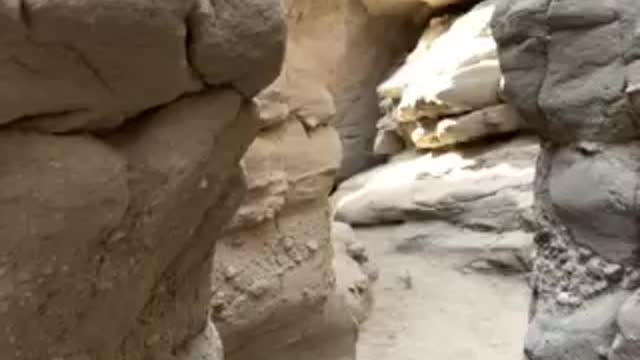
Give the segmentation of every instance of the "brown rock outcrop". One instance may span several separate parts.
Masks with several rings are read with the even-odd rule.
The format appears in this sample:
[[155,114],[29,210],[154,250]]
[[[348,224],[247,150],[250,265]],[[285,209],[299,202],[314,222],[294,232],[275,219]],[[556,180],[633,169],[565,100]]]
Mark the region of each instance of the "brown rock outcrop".
[[376,16],[369,13],[361,0],[350,0],[344,1],[286,0],[289,34],[287,49],[287,55],[282,74],[271,89],[281,104],[285,104],[291,116],[297,117],[309,127],[329,123],[335,127],[340,136],[343,149],[343,158],[337,176],[338,180],[342,180],[382,160],[382,157],[374,155],[372,149],[376,132],[375,121],[380,116],[375,88],[402,54],[412,46],[419,27],[411,16],[403,15]]
[[62,132],[113,128],[147,109],[167,104],[184,94],[198,92],[209,86],[229,85],[250,98],[277,75],[282,58],[285,32],[279,0],[248,0],[234,1],[233,5],[223,1],[194,0],[159,2],[144,0],[123,0],[104,2],[43,1],[35,0],[4,0],[0,6],[0,57],[4,60],[0,66],[3,81],[0,85],[0,124],[16,123],[23,127],[49,132]]
[[[170,2],[134,1],[98,2],[0,0],[0,52],[0,83],[0,199],[0,323],[6,334],[0,338],[0,358],[8,360],[220,359],[220,344],[208,318],[210,293],[211,255],[216,238],[239,206],[246,188],[239,161],[258,131],[259,122],[249,97],[268,84],[280,70],[285,26],[278,1],[238,1],[231,6],[223,1],[184,1]],[[109,133],[82,133],[108,129]]]
[[370,15],[361,1],[331,1],[287,0],[289,37],[286,57],[280,77],[256,98],[262,118],[261,132],[244,159],[249,181],[249,194],[217,248],[212,317],[220,332],[228,360],[268,359],[279,360],[304,358],[321,360],[354,359],[358,322],[364,320],[371,301],[368,287],[370,279],[358,265],[353,263],[338,240],[332,243],[328,196],[336,180],[372,164],[372,146],[378,112],[375,87],[406,43],[412,40],[411,21],[404,17]]

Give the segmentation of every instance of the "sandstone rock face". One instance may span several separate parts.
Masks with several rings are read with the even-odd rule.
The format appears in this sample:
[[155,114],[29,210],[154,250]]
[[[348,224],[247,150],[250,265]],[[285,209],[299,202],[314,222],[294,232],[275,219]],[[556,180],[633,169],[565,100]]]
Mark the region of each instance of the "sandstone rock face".
[[635,99],[638,55],[637,19],[640,7],[633,1],[604,2],[596,1],[503,1],[497,9],[492,25],[499,48],[499,56],[505,79],[504,94],[528,124],[537,130],[543,142],[543,150],[537,168],[536,193],[536,211],[539,228],[533,283],[537,295],[533,303],[534,313],[527,338],[526,351],[531,360],[604,359],[632,359],[640,357],[634,336],[637,319],[632,292],[639,286],[636,255],[638,250],[637,199],[638,180],[637,111]]
[[[357,328],[352,324],[346,308],[335,294],[335,280],[327,198],[340,160],[340,143],[337,133],[332,128],[325,126],[306,132],[301,122],[294,118],[262,131],[244,158],[249,184],[248,196],[232,222],[225,237],[218,243],[214,272],[214,296],[212,301],[213,319],[221,333],[227,359],[297,359],[302,357],[312,359],[333,359],[320,351],[335,350],[323,343],[317,337],[327,336],[326,327],[343,334],[346,327],[353,348],[355,341],[353,337]],[[315,350],[313,344],[304,345],[317,340],[319,347]]]
[[365,244],[359,240],[354,230],[349,224],[338,222],[332,222],[332,229],[331,238],[334,251],[334,267],[337,275],[336,284],[337,293],[345,298],[350,313],[358,324],[364,323],[369,316],[374,302],[372,287],[372,283],[376,281],[379,275],[379,271],[370,258]]
[[396,71],[377,88],[381,100],[380,105],[385,115],[378,123],[378,133],[374,149],[377,154],[393,155],[405,148],[432,149],[476,140],[493,135],[513,132],[523,127],[519,117],[508,105],[501,104],[500,91],[501,73],[497,57],[496,48],[489,25],[497,0],[487,0],[478,4],[462,15],[451,13],[431,19],[430,23],[413,51]]
[[424,221],[445,219],[453,223],[466,223],[472,226],[494,229],[515,230],[522,227],[522,220],[526,221],[532,200],[530,192],[533,178],[535,158],[538,151],[538,144],[530,138],[518,138],[506,143],[497,143],[492,146],[480,145],[456,151],[426,155],[404,154],[388,164],[370,170],[344,182],[338,189],[335,196],[335,219],[355,225],[389,224],[404,221]]
[[458,359],[463,355],[475,359],[510,360],[521,358],[531,293],[523,275],[530,270],[533,241],[531,225],[532,185],[539,146],[535,138],[517,137],[511,140],[462,147],[458,149],[426,154],[404,153],[395,157],[388,163],[356,176],[342,183],[334,194],[335,219],[353,225],[356,239],[368,249],[367,258],[381,269],[373,293],[375,301],[373,313],[362,326],[358,346],[358,360],[429,359]]
[[287,55],[282,74],[271,88],[270,98],[274,104],[271,110],[272,117],[286,114],[301,119],[309,129],[329,122],[338,130],[344,150],[343,160],[337,176],[339,181],[380,161],[382,157],[374,155],[372,149],[375,136],[375,121],[379,116],[375,88],[400,55],[411,46],[415,35],[414,24],[409,16],[397,15],[374,16],[370,14],[360,0],[337,1],[286,0],[289,34],[287,48]]
[[250,0],[235,1],[232,6],[223,1],[193,0],[163,2],[128,0],[104,2],[44,1],[21,1],[5,0],[0,7],[0,57],[4,60],[0,66],[3,80],[0,89],[0,124],[18,123],[22,127],[49,132],[62,132],[113,128],[145,110],[169,103],[184,94],[197,92],[211,85],[229,85],[247,96],[253,95],[277,76],[282,59],[285,31],[279,0],[256,1]]
[[206,270],[213,240],[239,204],[243,190],[242,174],[237,163],[257,127],[257,119],[250,114],[240,95],[232,91],[222,91],[183,99],[139,121],[135,127],[100,140],[82,135],[63,137],[1,130],[2,144],[2,213],[3,305],[2,321],[10,332],[0,346],[1,352],[6,359],[40,359],[50,357],[86,359],[142,359],[149,356],[159,359],[173,358],[170,354],[205,328],[209,277]]
[[230,6],[224,1],[137,2],[0,1],[0,73],[3,79],[0,90],[0,198],[0,323],[6,333],[0,341],[0,358],[10,360],[221,359],[220,341],[208,318],[210,293],[211,257],[215,240],[241,203],[246,186],[239,162],[260,127],[250,96],[268,84],[279,71],[285,27],[279,3],[242,1]]
[[369,284],[375,276],[370,264],[360,256],[350,256],[349,230],[332,232],[328,196],[335,181],[370,165],[374,159],[371,150],[378,113],[375,88],[411,35],[411,20],[398,15],[372,16],[360,1],[331,1],[291,0],[286,2],[289,36],[286,56],[281,75],[256,98],[262,120],[260,133],[243,160],[247,171],[249,188],[248,195],[218,246],[214,270],[212,317],[221,334],[227,359],[238,360],[268,359],[279,360],[304,358],[322,360],[355,359],[355,346],[359,323],[365,320],[372,302]]

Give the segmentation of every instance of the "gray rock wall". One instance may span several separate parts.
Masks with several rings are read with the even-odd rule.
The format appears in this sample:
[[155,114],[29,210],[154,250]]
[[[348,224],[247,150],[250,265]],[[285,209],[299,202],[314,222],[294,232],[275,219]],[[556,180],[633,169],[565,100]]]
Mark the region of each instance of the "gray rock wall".
[[640,3],[629,0],[612,1],[584,0],[528,0],[524,1],[502,1],[497,8],[492,25],[499,49],[499,56],[505,79],[504,94],[527,122],[537,130],[543,144],[538,163],[535,193],[539,230],[532,283],[536,292],[526,345],[527,355],[534,360],[560,360],[639,359],[637,299],[638,231],[639,148],[637,143],[639,118],[636,97],[638,85],[640,46],[637,30]]

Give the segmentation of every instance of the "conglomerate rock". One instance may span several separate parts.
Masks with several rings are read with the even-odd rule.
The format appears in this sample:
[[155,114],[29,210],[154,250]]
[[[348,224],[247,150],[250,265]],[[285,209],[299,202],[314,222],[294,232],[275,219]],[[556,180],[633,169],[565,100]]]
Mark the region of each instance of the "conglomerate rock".
[[5,359],[40,359],[49,357],[65,359],[141,359],[151,356],[157,359],[173,359],[172,353],[205,328],[209,280],[208,259],[217,233],[232,216],[241,199],[244,187],[238,161],[256,131],[257,120],[243,103],[242,97],[233,91],[216,91],[181,100],[138,121],[137,125],[100,140],[84,135],[56,136],[1,130],[2,184],[0,212],[2,246],[3,292],[1,322],[9,332],[0,342],[0,352]]
[[640,243],[638,239],[638,192],[640,175],[638,171],[638,110],[636,101],[639,51],[638,22],[640,3],[628,0],[617,1],[530,0],[500,2],[492,24],[499,51],[500,64],[505,78],[504,95],[528,124],[536,129],[542,140],[542,152],[538,161],[535,191],[537,222],[539,226],[533,283],[536,292],[526,345],[526,353],[531,360],[560,360],[635,359],[640,357],[635,334],[638,328],[637,295],[630,295],[638,289],[637,256]]

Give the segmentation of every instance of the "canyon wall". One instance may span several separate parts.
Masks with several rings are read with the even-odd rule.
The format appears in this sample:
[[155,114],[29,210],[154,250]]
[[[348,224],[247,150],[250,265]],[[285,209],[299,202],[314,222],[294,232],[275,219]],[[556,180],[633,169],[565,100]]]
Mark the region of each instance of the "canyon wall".
[[246,187],[239,161],[259,130],[259,119],[251,98],[278,75],[284,51],[285,27],[283,10],[279,1],[195,1],[164,2],[129,0],[102,2],[6,0],[0,2],[0,198],[0,322],[3,332],[0,342],[0,358],[10,360],[221,359],[222,353],[216,331],[208,320],[210,292],[211,255],[216,238],[242,201]]
[[379,112],[375,88],[391,68],[412,45],[420,22],[406,13],[375,15],[369,13],[361,0],[335,1],[287,0],[289,32],[286,61],[281,75],[272,88],[283,95],[293,117],[297,117],[309,126],[318,123],[331,125],[338,131],[343,149],[343,157],[336,176],[339,181],[382,161],[382,157],[373,153],[372,146],[375,136],[375,120]]
[[401,51],[412,26],[403,16],[372,16],[360,1],[329,1],[294,0],[286,2],[289,35],[285,60],[281,74],[275,82],[256,97],[262,127],[244,159],[249,188],[249,194],[218,245],[214,269],[212,317],[221,334],[227,358],[233,360],[256,359],[354,359],[359,322],[364,320],[371,302],[369,284],[374,275],[366,261],[357,255],[348,255],[350,236],[339,231],[332,242],[328,196],[336,179],[352,174],[376,161],[371,149],[378,109],[376,101],[375,85]]
[[499,57],[505,80],[504,95],[530,126],[536,129],[543,144],[537,166],[535,186],[535,210],[538,229],[532,283],[536,295],[532,302],[532,312],[525,346],[528,357],[533,360],[627,360],[640,358],[638,337],[640,333],[638,253],[638,193],[640,175],[638,171],[638,104],[639,38],[637,30],[640,5],[634,1],[588,1],[555,0],[551,1],[502,1],[497,8],[492,25],[499,48]]

